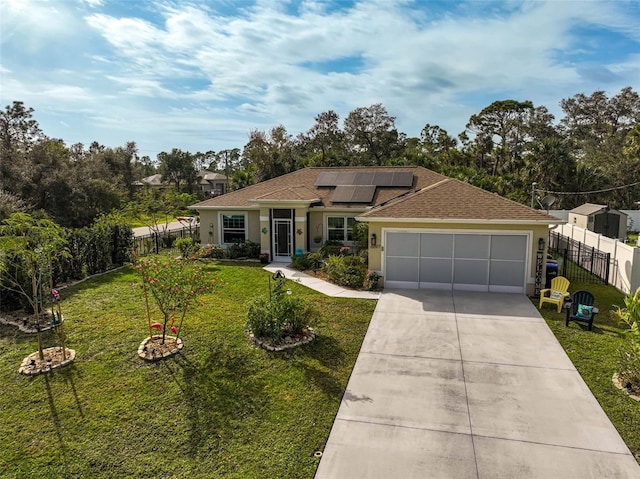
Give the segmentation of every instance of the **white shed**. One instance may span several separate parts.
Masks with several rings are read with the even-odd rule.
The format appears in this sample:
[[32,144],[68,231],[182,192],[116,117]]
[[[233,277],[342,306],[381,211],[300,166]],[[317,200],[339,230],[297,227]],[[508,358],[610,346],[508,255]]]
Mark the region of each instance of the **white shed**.
[[610,208],[606,205],[586,203],[569,211],[568,224],[577,226],[611,238],[625,240],[627,233],[627,214],[617,210]]

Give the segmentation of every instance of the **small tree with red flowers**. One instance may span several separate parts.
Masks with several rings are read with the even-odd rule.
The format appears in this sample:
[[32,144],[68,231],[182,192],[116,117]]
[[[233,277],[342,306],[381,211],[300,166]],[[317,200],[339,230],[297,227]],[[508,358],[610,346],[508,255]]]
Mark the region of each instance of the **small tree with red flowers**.
[[[140,281],[131,285],[140,287],[144,298],[150,335],[153,336],[155,330],[162,332],[162,344],[164,344],[167,331],[171,331],[175,336],[179,338],[185,316],[189,310],[200,304],[198,297],[211,290],[214,281],[209,272],[204,271],[203,265],[194,259],[175,259],[153,256],[145,258],[136,258],[132,266],[139,276]],[[162,316],[162,323],[152,321],[152,311],[150,300],[154,301]]]

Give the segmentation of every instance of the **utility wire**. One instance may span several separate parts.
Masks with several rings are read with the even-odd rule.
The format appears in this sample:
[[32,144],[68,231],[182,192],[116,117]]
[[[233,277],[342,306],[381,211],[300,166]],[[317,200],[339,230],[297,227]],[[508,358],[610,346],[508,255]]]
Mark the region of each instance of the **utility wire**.
[[535,189],[535,191],[540,192],[547,194],[562,195],[581,195],[599,193],[617,190],[632,187],[638,185],[640,185],[640,181],[626,185],[604,189],[598,190],[587,191],[573,192],[565,192],[551,191],[544,189]]

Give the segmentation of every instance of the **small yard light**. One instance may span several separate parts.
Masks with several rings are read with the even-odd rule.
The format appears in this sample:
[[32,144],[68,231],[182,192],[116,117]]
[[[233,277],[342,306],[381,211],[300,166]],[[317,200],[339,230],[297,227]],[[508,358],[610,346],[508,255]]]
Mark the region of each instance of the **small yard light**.
[[543,251],[545,246],[545,242],[544,238],[540,237],[538,241],[538,249],[539,251]]
[[370,240],[371,246],[375,246],[377,241],[377,238],[375,233],[373,233]]

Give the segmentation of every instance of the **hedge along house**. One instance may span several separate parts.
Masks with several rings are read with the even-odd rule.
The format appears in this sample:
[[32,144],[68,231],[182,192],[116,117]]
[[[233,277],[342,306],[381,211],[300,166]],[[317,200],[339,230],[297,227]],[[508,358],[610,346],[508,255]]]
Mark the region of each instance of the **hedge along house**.
[[306,168],[204,201],[189,207],[200,212],[201,238],[203,244],[227,246],[238,240],[248,240],[259,243],[263,253],[268,253],[272,261],[289,262],[292,253],[316,251],[327,240],[336,240],[348,245],[352,243],[351,229],[356,220],[369,224],[369,268],[381,274],[386,287],[464,289],[484,291],[534,292],[537,271],[544,271],[544,265],[536,263],[539,247],[545,250],[549,226],[563,221],[539,211],[421,167],[363,167],[359,168]]

